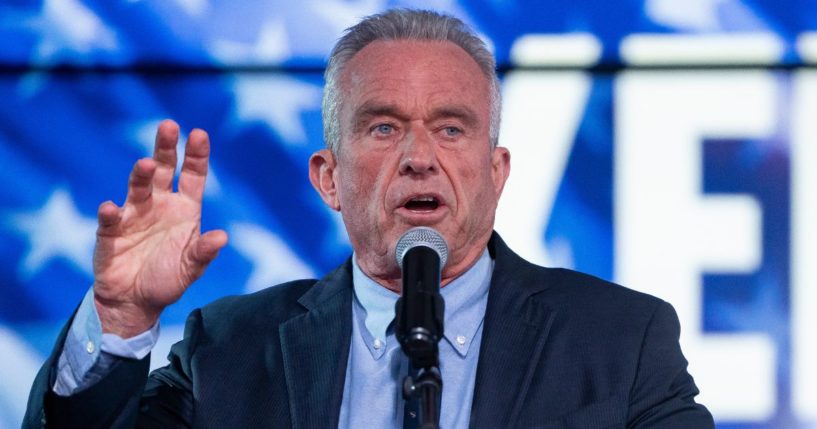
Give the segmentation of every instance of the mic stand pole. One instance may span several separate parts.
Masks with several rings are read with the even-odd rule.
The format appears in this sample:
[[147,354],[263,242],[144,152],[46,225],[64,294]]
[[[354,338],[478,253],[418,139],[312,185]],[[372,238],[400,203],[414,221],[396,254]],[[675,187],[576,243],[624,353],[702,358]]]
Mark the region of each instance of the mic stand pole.
[[442,381],[440,371],[437,365],[420,369],[417,373],[416,379],[410,375],[405,376],[403,384],[403,396],[405,400],[419,399],[420,407],[420,413],[419,420],[421,429],[439,429],[440,410],[439,405],[441,401]]

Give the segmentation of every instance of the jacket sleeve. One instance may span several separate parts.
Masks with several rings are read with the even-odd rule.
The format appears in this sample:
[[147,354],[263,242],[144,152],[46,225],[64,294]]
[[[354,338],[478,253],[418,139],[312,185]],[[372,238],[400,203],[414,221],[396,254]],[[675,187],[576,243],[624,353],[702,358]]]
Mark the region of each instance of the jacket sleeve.
[[54,393],[52,388],[56,374],[57,360],[60,356],[71,321],[65,327],[58,338],[56,347],[39,372],[34,382],[29,398],[26,414],[23,421],[22,429],[49,428],[183,428],[192,426],[192,384],[189,377],[189,362],[194,350],[200,322],[200,313],[197,309],[188,319],[184,339],[172,347],[168,365],[155,371],[148,377],[150,355],[140,360],[121,358],[108,374],[93,386],[69,396],[60,396]]
[[711,414],[703,405],[695,402],[694,398],[699,392],[692,377],[687,371],[687,362],[682,353],[679,342],[680,324],[672,306],[665,302],[661,302],[656,309],[644,333],[636,376],[631,391],[627,427],[640,429],[651,428],[673,429],[700,428],[714,428],[714,422]]
[[[58,337],[55,348],[40,370],[33,384],[22,426],[24,429],[45,428],[94,428],[113,427],[118,420],[119,427],[133,427],[134,413],[138,406],[138,397],[144,387],[149,367],[149,355],[140,360],[128,359],[121,359],[116,362],[109,373],[93,386],[69,396],[60,396],[52,392],[57,370],[57,363],[73,320],[73,315]],[[128,410],[132,410],[129,417],[125,415]]]

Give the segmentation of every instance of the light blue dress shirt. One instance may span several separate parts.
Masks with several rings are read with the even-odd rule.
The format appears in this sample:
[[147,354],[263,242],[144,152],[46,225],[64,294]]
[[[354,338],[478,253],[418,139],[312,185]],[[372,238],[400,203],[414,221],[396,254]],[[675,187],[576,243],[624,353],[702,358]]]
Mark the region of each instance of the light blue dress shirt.
[[79,307],[67,335],[62,352],[58,360],[57,375],[53,389],[58,395],[67,396],[78,392],[91,386],[108,374],[118,360],[117,357],[136,359],[143,359],[157,343],[159,332],[159,321],[149,330],[129,339],[123,339],[115,334],[103,333],[93,297],[93,289],[89,289]]
[[[398,295],[381,286],[362,273],[353,256],[353,280],[354,288],[352,336],[339,422],[341,429],[368,428],[402,428],[404,401],[398,388],[408,370],[408,360],[403,354],[391,328]],[[441,289],[441,294],[445,300],[444,337],[440,342],[440,370],[444,381],[441,408],[441,429],[467,428],[469,424],[477,364],[489,287],[494,264],[486,249],[476,264],[465,273]],[[159,329],[158,322],[152,329],[132,338],[124,339],[112,334],[103,334],[93,299],[93,291],[89,290],[82,302],[71,326],[58,362],[57,378],[53,387],[55,393],[65,396],[78,392],[91,386],[106,375],[117,362],[117,357],[140,359],[147,355],[158,339]]]
[[[353,278],[354,288],[352,337],[339,422],[340,429],[369,428],[401,428],[403,424],[403,401],[400,387],[408,369],[408,360],[403,354],[394,332],[392,322],[395,315],[395,304],[399,295],[379,285],[362,272],[353,257]],[[440,425],[442,429],[468,428],[484,318],[493,265],[487,249],[474,266],[440,290],[445,302],[444,337],[439,343],[440,369],[443,380]]]

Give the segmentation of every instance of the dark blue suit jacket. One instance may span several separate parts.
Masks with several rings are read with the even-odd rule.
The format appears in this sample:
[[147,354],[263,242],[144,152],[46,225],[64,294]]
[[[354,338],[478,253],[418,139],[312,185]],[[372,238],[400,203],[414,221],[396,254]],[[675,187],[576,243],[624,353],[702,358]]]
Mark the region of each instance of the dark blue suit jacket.
[[[713,419],[705,407],[693,401],[697,390],[679,346],[679,324],[672,306],[658,299],[574,271],[538,267],[516,256],[495,233],[488,246],[495,263],[484,326],[471,415],[471,428],[714,428]],[[148,360],[123,360],[108,377],[87,390],[66,398],[49,393],[64,336],[36,378],[23,427],[101,427],[324,428],[337,426],[351,336],[353,290],[350,260],[320,281],[304,280],[287,283],[250,295],[224,298],[189,315],[184,340],[172,347],[169,365],[148,375]]]

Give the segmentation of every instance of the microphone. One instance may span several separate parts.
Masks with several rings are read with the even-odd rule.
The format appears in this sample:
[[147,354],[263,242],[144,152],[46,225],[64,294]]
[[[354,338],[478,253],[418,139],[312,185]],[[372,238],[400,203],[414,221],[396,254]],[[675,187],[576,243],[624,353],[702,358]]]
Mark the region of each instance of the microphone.
[[405,232],[397,242],[395,253],[396,260],[402,271],[402,293],[396,304],[395,334],[403,350],[415,368],[426,368],[438,365],[438,343],[443,336],[444,302],[439,292],[441,277],[441,272],[447,261],[448,255],[448,246],[441,234],[429,227],[414,227]]

